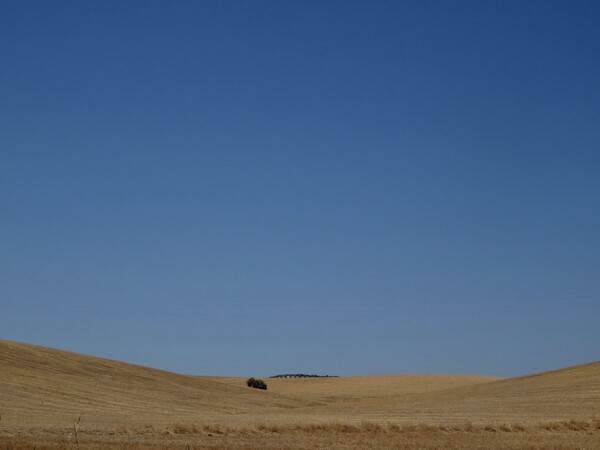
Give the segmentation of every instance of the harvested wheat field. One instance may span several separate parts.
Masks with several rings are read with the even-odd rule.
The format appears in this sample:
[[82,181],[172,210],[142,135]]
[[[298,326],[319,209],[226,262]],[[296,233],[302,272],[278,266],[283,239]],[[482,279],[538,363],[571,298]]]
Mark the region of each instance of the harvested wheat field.
[[268,391],[247,388],[244,378],[228,378],[187,376],[94,357],[7,341],[0,341],[0,448],[128,449],[199,448],[467,448],[600,448],[600,362],[515,379],[469,376],[409,375],[290,379],[266,379]]

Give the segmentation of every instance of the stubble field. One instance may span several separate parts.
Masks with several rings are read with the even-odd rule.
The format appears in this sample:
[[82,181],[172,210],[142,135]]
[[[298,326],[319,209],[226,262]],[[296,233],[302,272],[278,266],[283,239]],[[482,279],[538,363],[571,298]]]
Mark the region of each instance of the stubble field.
[[73,353],[0,340],[0,448],[96,449],[237,448],[251,449],[288,448],[422,448],[427,449],[474,448],[600,448],[600,362],[514,379],[470,376],[410,375],[292,379],[265,379],[270,389],[262,391],[246,387],[244,378],[192,377]]

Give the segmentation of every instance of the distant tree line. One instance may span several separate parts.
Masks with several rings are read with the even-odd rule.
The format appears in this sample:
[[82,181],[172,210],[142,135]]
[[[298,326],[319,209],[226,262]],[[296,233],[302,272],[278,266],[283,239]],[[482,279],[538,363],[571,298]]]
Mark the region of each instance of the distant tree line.
[[282,374],[269,377],[272,378],[326,378],[339,377],[337,376],[327,375],[305,374],[301,373],[298,373],[294,374]]

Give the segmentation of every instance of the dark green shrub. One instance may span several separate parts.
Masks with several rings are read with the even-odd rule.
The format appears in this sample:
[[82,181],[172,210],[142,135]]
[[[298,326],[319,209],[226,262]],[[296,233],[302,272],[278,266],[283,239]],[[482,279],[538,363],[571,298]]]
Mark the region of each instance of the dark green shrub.
[[265,382],[262,380],[256,380],[254,385],[253,387],[258,389],[267,390],[267,386]]
[[251,377],[246,382],[248,387],[250,387],[263,390],[267,390],[267,386],[265,382],[262,380]]

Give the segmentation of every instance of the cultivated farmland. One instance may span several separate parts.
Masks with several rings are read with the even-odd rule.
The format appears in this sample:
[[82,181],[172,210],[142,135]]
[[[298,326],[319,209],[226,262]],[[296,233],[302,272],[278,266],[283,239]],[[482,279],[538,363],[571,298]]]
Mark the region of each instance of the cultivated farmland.
[[505,379],[492,377],[436,375],[392,375],[330,378],[266,379],[268,391],[247,388],[245,377],[235,378],[187,376],[79,354],[0,340],[0,448],[62,448],[66,449],[137,448],[460,448],[600,448],[600,362],[524,377]]

